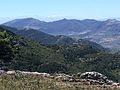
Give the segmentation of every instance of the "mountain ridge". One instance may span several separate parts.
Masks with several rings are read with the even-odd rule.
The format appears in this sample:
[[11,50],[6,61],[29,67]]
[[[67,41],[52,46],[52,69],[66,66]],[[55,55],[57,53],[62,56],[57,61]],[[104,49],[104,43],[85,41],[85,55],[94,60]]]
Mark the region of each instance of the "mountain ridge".
[[[120,36],[120,21],[119,21],[115,19],[110,19],[103,21],[99,21],[92,19],[79,20],[73,19],[64,19],[56,21],[50,22],[45,22],[31,18],[26,18],[28,19],[21,19],[21,21],[18,20],[16,23],[12,23],[12,24],[8,22],[3,24],[4,25],[11,26],[9,27],[14,27],[20,30],[27,28],[32,28],[36,30],[40,31],[53,35],[62,35],[69,36],[73,38],[80,39],[86,39],[97,43],[105,47],[105,48],[109,48],[114,50],[116,51],[120,50],[120,44],[119,46],[120,39],[119,34]],[[31,19],[31,23],[30,21]],[[33,22],[34,21],[36,22]]]
[[100,45],[94,42],[82,39],[79,39],[79,40],[69,37],[70,36],[58,35],[56,36],[45,33],[44,32],[32,29],[28,28],[30,29],[26,28],[28,29],[18,30],[17,29],[5,26],[2,26],[2,27],[11,31],[18,35],[23,37],[27,39],[30,39],[45,45],[49,44],[47,45],[65,45],[80,44],[84,44],[88,45],[88,44],[92,46],[92,47],[101,50],[99,49],[104,50],[109,50],[105,48],[104,48]]

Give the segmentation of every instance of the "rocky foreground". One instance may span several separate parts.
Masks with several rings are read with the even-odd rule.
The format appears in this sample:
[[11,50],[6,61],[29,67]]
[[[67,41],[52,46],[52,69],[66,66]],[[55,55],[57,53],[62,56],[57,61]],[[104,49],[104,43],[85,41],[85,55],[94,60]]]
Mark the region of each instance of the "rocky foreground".
[[44,73],[35,72],[17,71],[6,71],[0,70],[0,90],[120,90],[120,88],[119,83],[113,82],[115,81],[110,80],[104,75],[100,73],[96,72],[86,72],[82,74],[79,73],[75,75],[70,75],[59,73],[52,74]]
[[4,74],[5,76],[5,74],[9,75],[13,75],[17,74],[22,75],[35,75],[48,78],[53,79],[57,81],[68,82],[73,82],[80,83],[80,82],[86,85],[106,85],[119,86],[120,84],[108,79],[106,76],[100,73],[96,72],[86,72],[81,74],[79,73],[73,75],[69,75],[61,73],[56,73],[52,74],[46,73],[33,72],[21,71],[8,71],[0,70],[0,74],[2,75]]

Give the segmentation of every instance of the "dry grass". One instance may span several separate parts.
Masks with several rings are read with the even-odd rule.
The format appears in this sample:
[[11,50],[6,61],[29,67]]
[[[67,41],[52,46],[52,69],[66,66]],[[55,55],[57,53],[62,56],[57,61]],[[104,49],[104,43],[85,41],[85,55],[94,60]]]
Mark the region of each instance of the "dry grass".
[[24,75],[20,74],[10,75],[2,74],[4,75],[0,75],[0,90],[120,90],[120,87],[105,86],[101,85],[102,86],[96,85],[85,85],[82,83],[68,82],[56,81],[56,80],[45,77],[40,76],[36,75]]

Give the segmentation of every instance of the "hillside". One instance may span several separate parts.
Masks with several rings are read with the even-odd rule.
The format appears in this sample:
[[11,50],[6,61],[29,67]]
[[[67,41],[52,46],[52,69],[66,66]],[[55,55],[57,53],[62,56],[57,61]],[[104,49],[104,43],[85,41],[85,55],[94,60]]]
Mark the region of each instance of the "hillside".
[[[1,68],[7,70],[7,69],[12,70],[17,70],[32,71],[45,72],[50,73],[54,73],[59,72],[72,74],[77,73],[83,73],[87,71],[96,71],[102,73],[112,80],[118,81],[120,80],[119,73],[120,67],[120,63],[119,58],[120,60],[120,55],[118,54],[111,54],[106,51],[101,49],[102,48],[96,48],[95,44],[91,44],[91,42],[86,42],[79,41],[79,43],[75,43],[67,45],[66,44],[54,45],[42,45],[34,41],[28,40],[18,36],[4,28],[0,27],[0,32],[2,33],[0,39],[2,41],[1,45],[0,43],[1,47],[4,42],[6,44],[2,46],[7,47],[6,46],[10,49],[2,48],[1,49],[0,53],[4,53],[5,54],[1,54],[0,61],[1,59]],[[5,56],[8,58],[3,58],[1,57]],[[9,50],[9,53],[7,54],[8,51],[5,50]]]
[[[13,58],[9,61],[2,65],[1,68],[6,67],[12,69],[26,70],[31,71],[43,71],[41,70],[48,72],[50,71],[49,70],[51,70],[52,71],[57,70],[62,71],[60,70],[65,71],[62,68],[62,64],[64,68],[64,59],[61,55],[56,53],[51,49],[39,44],[39,43],[24,39],[15,35],[16,34],[10,33],[11,34],[7,33],[9,35],[6,37],[4,37],[4,39],[9,38],[7,39],[11,38],[13,39],[9,40],[8,46],[9,46],[12,48],[9,50],[14,51],[13,56],[14,54],[14,58]],[[4,33],[2,32],[7,30],[1,27],[0,28],[0,32],[2,33]],[[50,66],[54,65],[54,63],[56,68],[51,67],[51,69]],[[0,48],[2,49],[1,51],[3,54],[2,50],[4,50],[4,48]],[[1,46],[2,44],[2,43],[0,44]],[[46,68],[44,68],[42,67],[46,67]],[[7,32],[9,32],[8,30]],[[1,57],[3,57],[2,55]],[[58,65],[58,69],[57,67]],[[46,69],[48,69],[50,69],[48,70]],[[48,68],[47,67],[50,67]]]
[[107,48],[110,48],[114,50],[119,50],[120,48],[119,42],[120,28],[120,21],[113,19],[109,19],[105,21],[100,21],[89,19],[82,20],[70,19],[64,19],[52,22],[44,22],[31,18],[28,18],[24,19],[15,20],[8,22],[7,22],[3,24],[12,27],[14,27],[19,29],[30,28],[36,29],[43,32],[55,35],[65,35],[70,36],[74,38],[81,39],[87,39],[91,41],[93,41]]
[[41,43],[42,44],[59,44],[57,45],[64,44],[71,44],[77,41],[75,41],[75,40],[69,37],[61,35],[55,36],[49,34],[39,31],[32,29],[26,29],[22,30],[19,30],[15,31],[16,34],[20,36],[24,37],[28,39],[32,39],[33,40]]
[[8,30],[13,32],[18,35],[23,37],[29,39],[39,42],[42,44],[52,44],[50,45],[54,44],[52,45],[56,44],[60,45],[65,44],[63,45],[68,44],[72,44],[76,42],[76,40],[71,38],[71,37],[66,36],[62,35],[58,35],[56,36],[45,33],[44,32],[29,28],[26,28],[22,30],[17,30],[16,28],[12,28],[7,26],[2,25],[2,27]]
[[108,50],[104,48],[100,45],[94,42],[88,40],[80,39],[79,40],[71,38],[72,37],[62,35],[58,35],[56,36],[45,33],[34,29],[28,28],[23,29],[25,30],[18,30],[15,28],[8,27],[6,26],[1,26],[4,28],[15,33],[16,34],[23,37],[27,39],[30,39],[41,43],[42,44],[48,45],[46,44],[50,45],[48,44],[53,45],[63,45],[78,44],[84,44],[89,45],[97,49],[106,50]]

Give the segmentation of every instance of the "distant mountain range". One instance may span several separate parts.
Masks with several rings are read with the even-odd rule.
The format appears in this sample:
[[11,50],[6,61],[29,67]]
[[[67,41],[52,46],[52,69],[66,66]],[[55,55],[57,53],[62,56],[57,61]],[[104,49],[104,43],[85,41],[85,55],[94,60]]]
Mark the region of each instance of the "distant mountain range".
[[[90,19],[81,20],[71,19],[72,20],[64,19],[52,22],[46,22],[42,21],[32,18],[26,18],[24,19],[18,19],[8,22],[4,23],[3,25],[4,25],[16,28],[19,30],[29,29],[31,28],[35,30],[41,31],[49,34],[56,35],[65,35],[69,36],[73,38],[80,39],[85,39],[96,42],[96,43],[100,44],[105,47],[108,48],[114,49],[116,50],[120,50],[120,21],[113,19],[109,19],[105,21],[98,21]],[[24,31],[24,33],[32,32],[31,30],[29,31]],[[23,33],[23,31],[18,32],[21,33]]]

